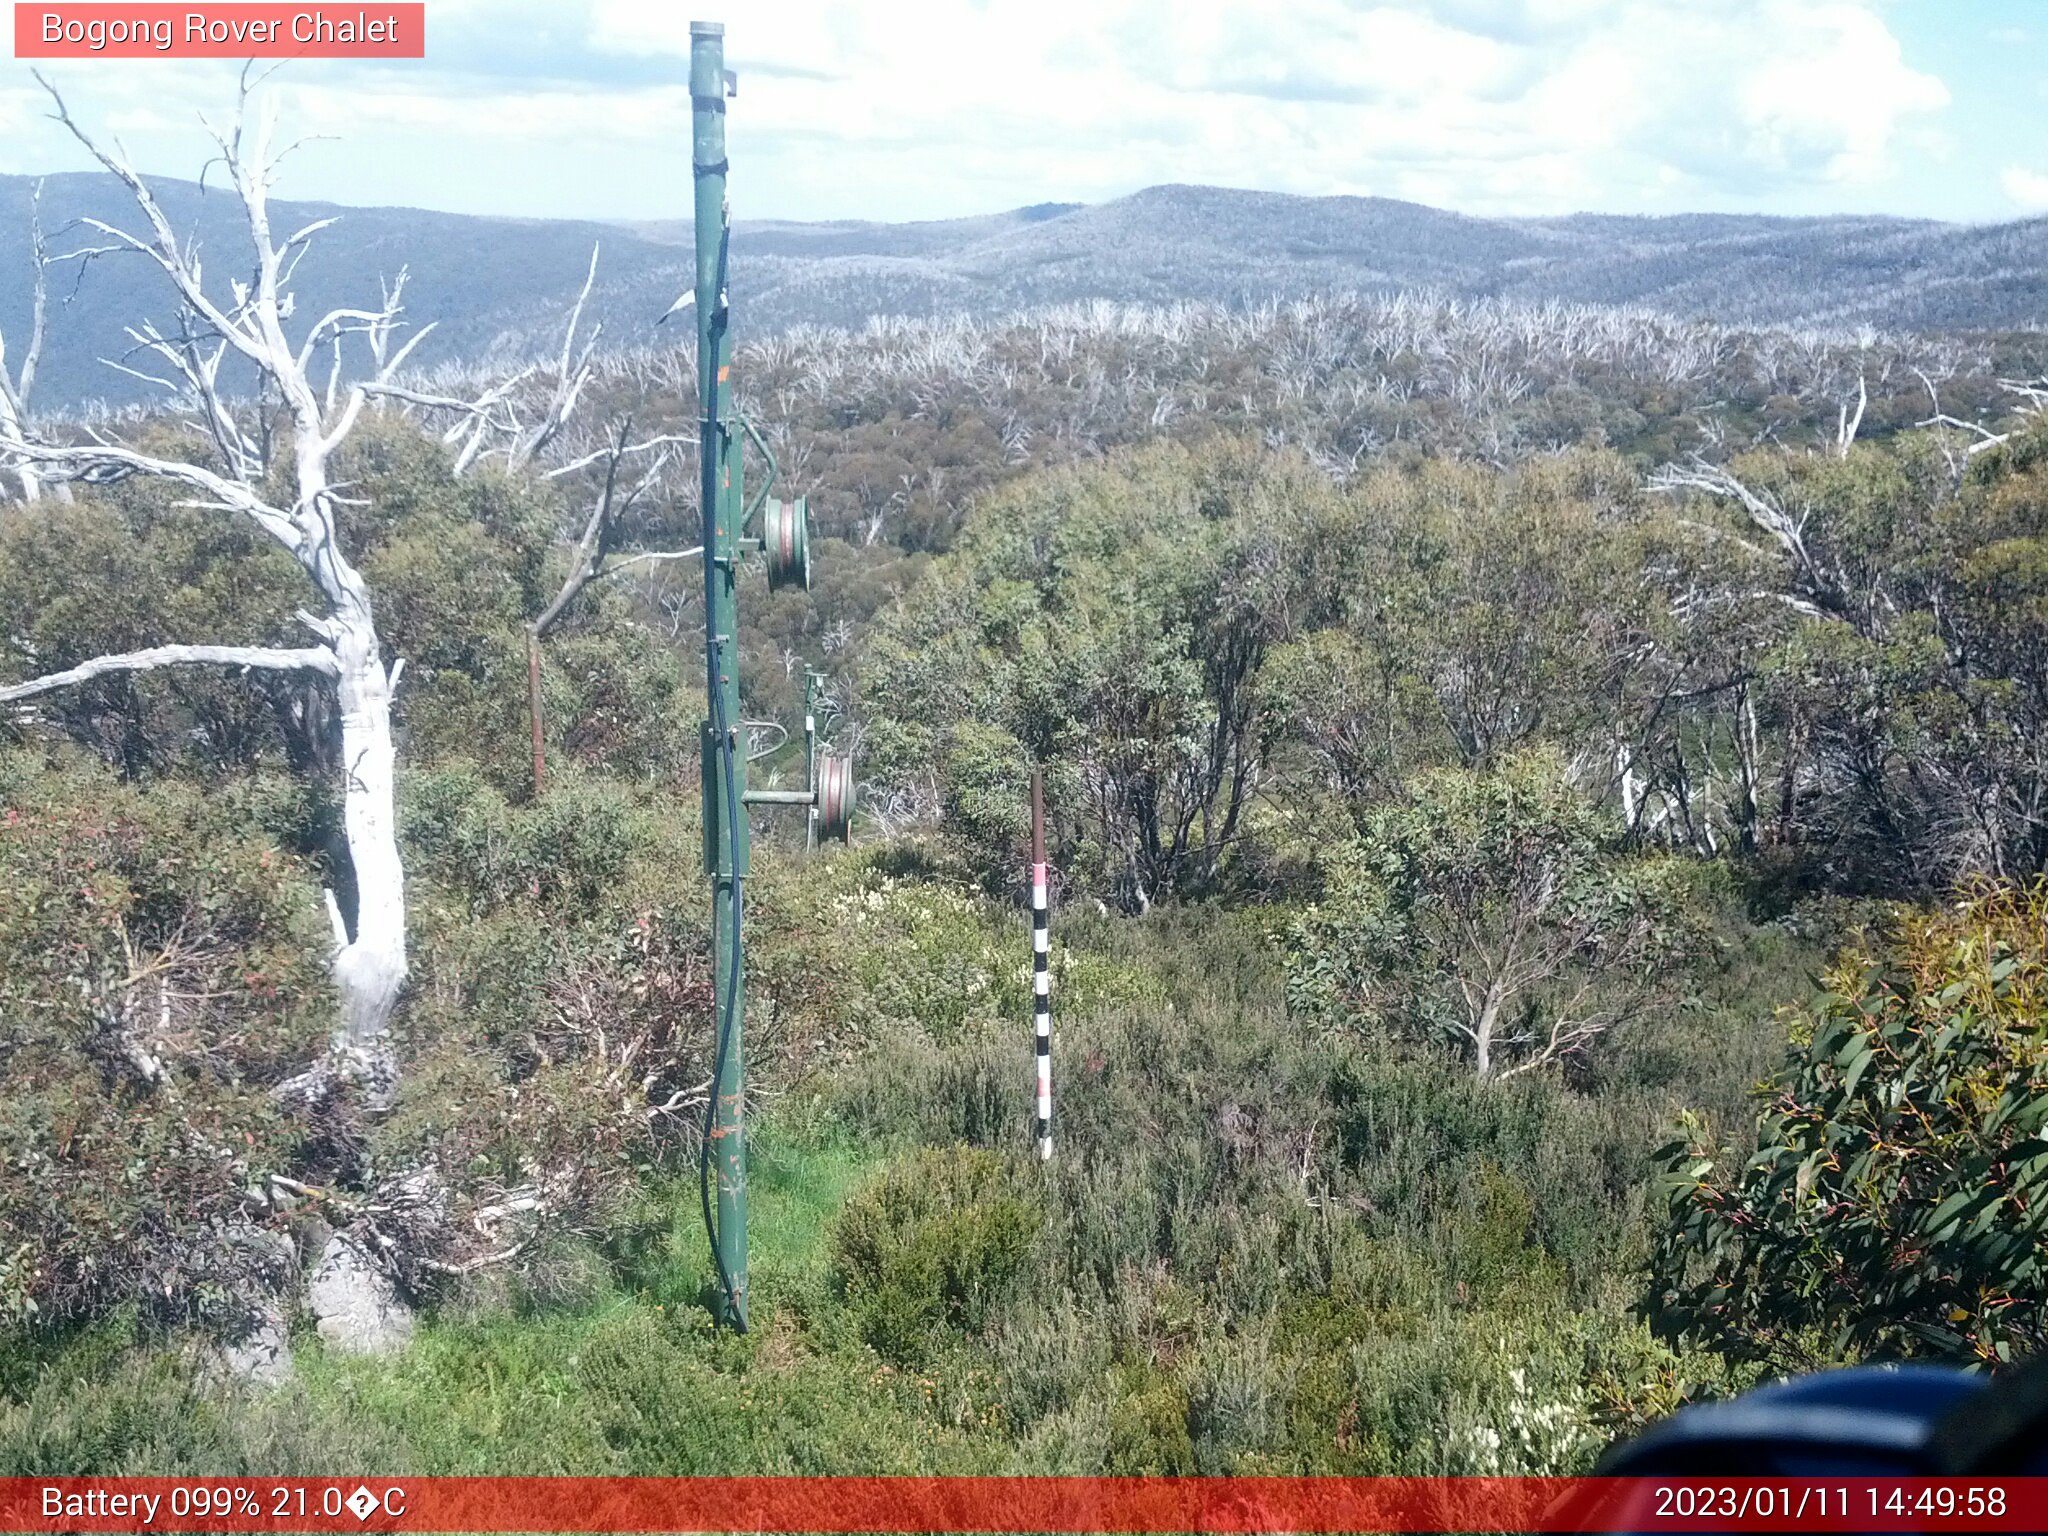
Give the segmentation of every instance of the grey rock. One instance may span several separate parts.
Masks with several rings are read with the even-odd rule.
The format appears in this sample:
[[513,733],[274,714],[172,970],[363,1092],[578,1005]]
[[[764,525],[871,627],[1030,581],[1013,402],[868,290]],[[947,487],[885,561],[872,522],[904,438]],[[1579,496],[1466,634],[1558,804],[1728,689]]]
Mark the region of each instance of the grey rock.
[[404,1348],[414,1334],[414,1314],[391,1280],[357,1244],[341,1234],[330,1235],[314,1270],[308,1290],[308,1304],[321,1337],[333,1347],[351,1353],[386,1356]]

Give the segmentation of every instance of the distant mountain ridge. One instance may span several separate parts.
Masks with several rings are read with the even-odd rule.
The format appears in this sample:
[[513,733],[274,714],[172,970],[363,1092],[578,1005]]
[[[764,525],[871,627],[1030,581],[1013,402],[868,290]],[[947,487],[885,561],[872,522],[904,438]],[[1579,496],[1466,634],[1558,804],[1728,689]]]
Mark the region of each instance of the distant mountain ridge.
[[[998,314],[1079,299],[1238,304],[1338,290],[1431,289],[1460,296],[1632,305],[1721,322],[1944,331],[2042,327],[2048,320],[2048,218],[1979,227],[1861,215],[1793,218],[1709,214],[1487,219],[1384,198],[1318,197],[1169,184],[1099,205],[1050,203],[977,217],[911,223],[743,221],[734,230],[734,293],[745,335],[804,325],[858,326],[872,315]],[[603,248],[592,308],[615,346],[661,340],[651,324],[690,278],[689,224],[489,218],[410,209],[279,203],[280,227],[339,214],[300,270],[301,303],[314,310],[375,297],[378,278],[408,267],[411,317],[439,324],[416,357],[423,363],[512,361],[545,344],[581,281],[594,241]],[[44,409],[139,399],[148,388],[99,364],[129,348],[121,328],[147,315],[168,319],[161,282],[139,257],[95,261],[77,286],[63,273],[37,401]],[[196,235],[221,288],[247,264],[237,208],[230,194],[165,180],[156,189],[174,225]],[[28,305],[27,219],[33,179],[0,176],[0,325],[16,355]],[[61,249],[63,227],[86,215],[132,226],[132,211],[111,177],[80,173],[47,178],[43,219]]]

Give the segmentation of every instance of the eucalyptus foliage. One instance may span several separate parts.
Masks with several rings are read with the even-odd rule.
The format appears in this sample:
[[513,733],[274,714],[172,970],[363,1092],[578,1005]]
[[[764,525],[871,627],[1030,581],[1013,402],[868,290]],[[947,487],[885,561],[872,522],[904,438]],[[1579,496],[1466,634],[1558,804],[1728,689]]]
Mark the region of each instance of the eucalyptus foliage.
[[1760,1090],[1754,1155],[1717,1150],[1701,1133],[1665,1149],[1670,1223],[1656,1253],[1656,1311],[1666,1326],[1781,1365],[1878,1355],[1931,1355],[1999,1362],[2035,1355],[2048,1340],[2048,933],[2048,882],[2025,890],[1986,887],[1964,901],[1924,914],[1902,913],[1887,942],[1848,954],[1829,977],[1831,990],[1797,1032],[1782,1079]]

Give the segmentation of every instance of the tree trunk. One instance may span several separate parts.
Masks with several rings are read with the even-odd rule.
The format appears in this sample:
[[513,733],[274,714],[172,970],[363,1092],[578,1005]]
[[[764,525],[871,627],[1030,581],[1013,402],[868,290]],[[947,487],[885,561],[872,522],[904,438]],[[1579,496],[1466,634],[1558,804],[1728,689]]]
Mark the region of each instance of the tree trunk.
[[1616,771],[1622,799],[1625,828],[1630,837],[1636,836],[1640,828],[1640,818],[1643,795],[1640,781],[1635,768],[1634,755],[1631,746],[1626,742],[1616,745]]
[[1759,843],[1759,782],[1761,771],[1761,736],[1754,699],[1745,685],[1738,692],[1738,708],[1736,732],[1741,795],[1739,803],[1739,829],[1740,847],[1745,854],[1755,854]]
[[[23,435],[23,412],[19,406],[13,392],[4,379],[0,377],[0,433],[16,439]],[[32,503],[40,500],[41,488],[40,477],[32,464],[19,463],[14,472],[19,482],[23,501]]]
[[352,927],[336,935],[339,947],[332,967],[341,1006],[334,1045],[339,1056],[365,1072],[370,1106],[388,1107],[397,1086],[397,1062],[391,1039],[391,1019],[407,970],[403,875],[396,835],[395,794],[395,749],[391,720],[391,680],[382,662],[366,599],[332,622],[338,666],[337,698],[341,712],[345,831],[357,894]]
[[542,680],[542,663],[540,638],[537,626],[529,626],[527,638],[528,656],[528,695],[531,741],[533,795],[537,801],[543,796],[545,784],[545,761]]

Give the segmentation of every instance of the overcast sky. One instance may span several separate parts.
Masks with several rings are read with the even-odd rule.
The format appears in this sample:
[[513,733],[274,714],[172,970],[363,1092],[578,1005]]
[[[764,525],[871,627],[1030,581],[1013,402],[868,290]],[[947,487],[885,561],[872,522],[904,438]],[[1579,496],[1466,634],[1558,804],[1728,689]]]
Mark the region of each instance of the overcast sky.
[[[2048,210],[2048,5],[2036,0],[975,0],[749,0],[726,8],[728,61],[741,78],[729,121],[737,217],[910,219],[955,216],[1045,201],[1098,201],[1174,180],[1304,193],[1386,195],[1482,214],[1712,210],[1794,213],[1870,211],[1986,221]],[[652,218],[688,212],[687,20],[722,8],[663,0],[428,0],[428,58],[391,65],[312,61],[288,66],[275,87],[286,128],[339,138],[305,146],[281,174],[281,195],[502,214]],[[196,116],[223,103],[232,65],[153,60],[56,63],[51,71],[85,122],[118,134],[146,170],[190,176],[204,157]],[[48,125],[25,64],[8,60],[0,77],[0,172],[86,169],[82,154]]]

